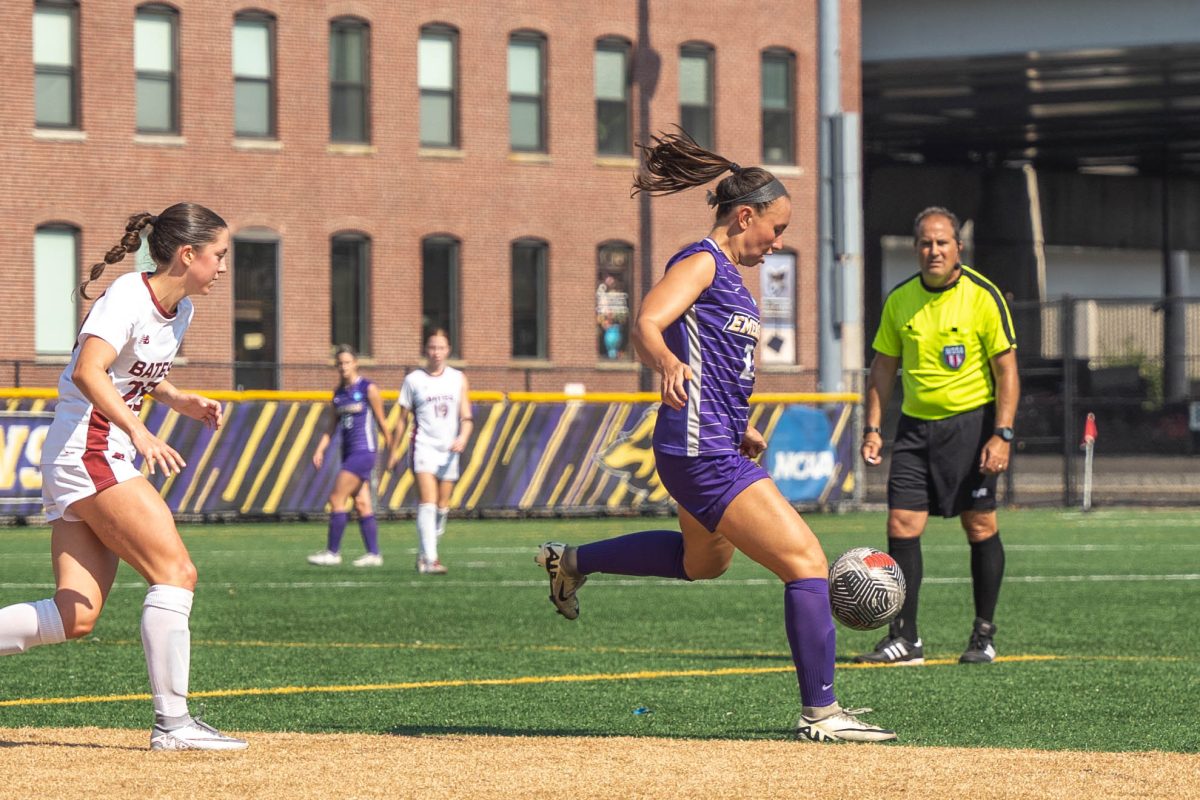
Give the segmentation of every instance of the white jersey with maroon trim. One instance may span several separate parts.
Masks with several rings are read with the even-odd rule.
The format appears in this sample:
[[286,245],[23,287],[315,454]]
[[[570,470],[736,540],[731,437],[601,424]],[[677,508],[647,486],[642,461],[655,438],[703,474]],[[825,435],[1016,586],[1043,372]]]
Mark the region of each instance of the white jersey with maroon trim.
[[88,453],[133,461],[137,454],[127,433],[114,425],[87,400],[72,379],[81,345],[88,336],[96,336],[110,344],[118,354],[108,371],[114,386],[129,408],[136,413],[140,410],[144,398],[167,376],[193,314],[193,303],[186,297],[180,301],[174,313],[168,313],[159,303],[150,286],[147,273],[130,273],[117,278],[96,301],[81,326],[71,358],[60,378],[55,416],[43,444],[42,464],[75,464]]
[[413,412],[415,417],[413,440],[415,444],[431,446],[441,450],[448,450],[459,432],[463,382],[463,372],[446,365],[440,375],[435,376],[420,368],[406,376],[400,391],[399,404],[405,409]]

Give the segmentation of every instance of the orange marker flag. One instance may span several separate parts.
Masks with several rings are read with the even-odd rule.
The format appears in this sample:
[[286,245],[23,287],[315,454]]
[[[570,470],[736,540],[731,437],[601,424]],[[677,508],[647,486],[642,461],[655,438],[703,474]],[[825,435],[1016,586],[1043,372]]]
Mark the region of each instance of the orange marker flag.
[[1084,446],[1094,443],[1098,436],[1098,432],[1094,413],[1088,413],[1085,423],[1081,445]]

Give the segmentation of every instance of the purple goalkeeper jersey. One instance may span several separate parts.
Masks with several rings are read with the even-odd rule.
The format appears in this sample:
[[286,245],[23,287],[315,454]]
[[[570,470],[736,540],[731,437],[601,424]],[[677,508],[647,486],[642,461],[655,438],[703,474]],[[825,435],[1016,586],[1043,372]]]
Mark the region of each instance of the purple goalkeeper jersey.
[[375,434],[375,424],[368,400],[368,391],[372,383],[367,378],[361,377],[352,384],[340,387],[334,393],[333,404],[339,419],[339,428],[341,432],[343,461],[351,455],[364,452],[375,452],[377,448],[377,438]]
[[687,386],[687,402],[679,411],[660,405],[653,440],[655,450],[678,456],[709,456],[736,453],[746,430],[749,413],[749,400],[754,384],[754,356],[760,330],[759,309],[735,266],[710,238],[683,248],[668,262],[667,269],[682,259],[702,251],[712,253],[716,263],[714,279],[689,309],[663,331],[664,340],[673,354],[692,370],[692,379]]

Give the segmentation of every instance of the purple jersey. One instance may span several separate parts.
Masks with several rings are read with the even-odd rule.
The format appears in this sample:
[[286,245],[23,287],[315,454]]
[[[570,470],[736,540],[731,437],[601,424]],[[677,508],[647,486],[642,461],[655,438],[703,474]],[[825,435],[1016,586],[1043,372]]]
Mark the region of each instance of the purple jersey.
[[736,453],[746,430],[749,413],[748,400],[754,385],[754,354],[761,328],[758,307],[734,265],[710,238],[683,248],[668,262],[667,269],[682,259],[702,251],[711,253],[717,263],[713,280],[686,312],[663,330],[665,343],[674,355],[691,369],[693,378],[687,387],[687,403],[679,411],[660,405],[653,441],[655,450],[678,456],[708,456]]
[[373,384],[368,379],[361,377],[357,381],[347,386],[340,387],[334,392],[333,401],[335,411],[339,418],[338,426],[341,432],[343,461],[353,454],[363,452],[374,452],[378,449],[373,416],[368,400],[368,390]]

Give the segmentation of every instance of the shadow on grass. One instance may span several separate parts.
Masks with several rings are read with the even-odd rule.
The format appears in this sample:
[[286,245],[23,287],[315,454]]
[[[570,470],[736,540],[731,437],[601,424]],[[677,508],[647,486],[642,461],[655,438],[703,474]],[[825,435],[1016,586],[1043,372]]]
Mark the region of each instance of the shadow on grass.
[[35,741],[22,741],[0,740],[0,748],[37,747],[54,747],[135,751],[148,751],[148,748],[122,745],[112,745],[97,743],[75,742]]
[[776,728],[731,730],[718,734],[705,735],[666,731],[640,732],[636,731],[604,732],[593,729],[549,728],[534,727],[520,728],[493,726],[453,726],[399,725],[385,731],[386,735],[417,737],[448,736],[547,737],[571,737],[604,738],[626,737],[641,738],[661,738],[683,740],[789,740],[794,738],[794,733],[789,729]]

